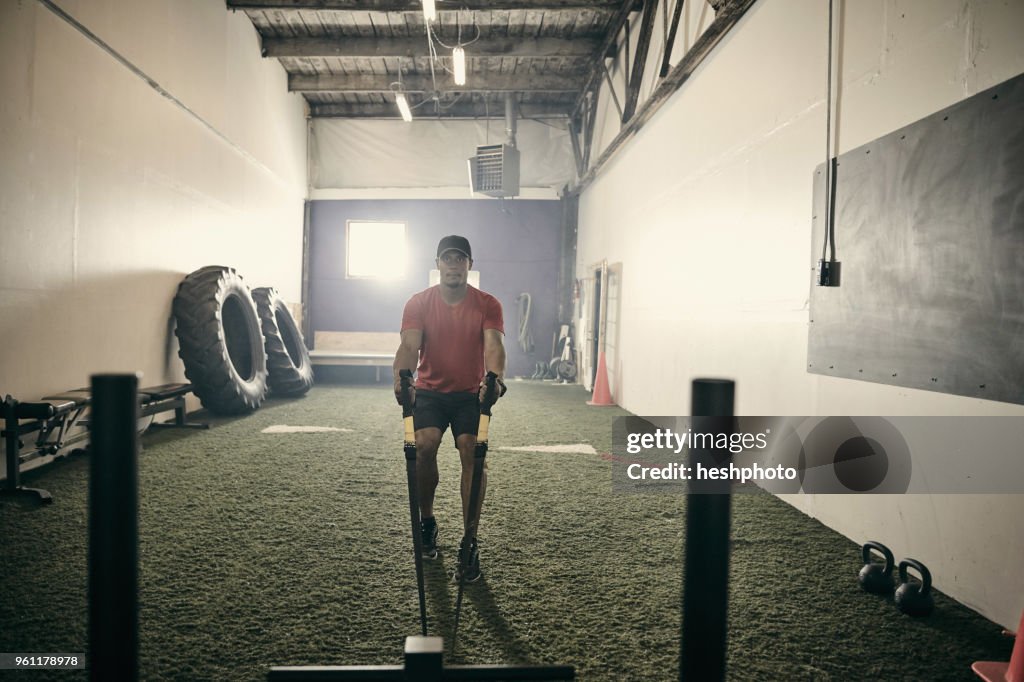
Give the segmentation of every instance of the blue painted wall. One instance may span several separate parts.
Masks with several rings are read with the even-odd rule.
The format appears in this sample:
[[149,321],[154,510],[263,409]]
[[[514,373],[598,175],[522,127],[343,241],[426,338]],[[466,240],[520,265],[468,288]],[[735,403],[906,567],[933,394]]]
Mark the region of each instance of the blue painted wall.
[[[308,306],[312,331],[398,331],[405,302],[414,293],[427,287],[429,270],[433,269],[437,242],[447,234],[462,234],[470,240],[474,254],[474,269],[480,272],[482,289],[498,298],[504,308],[508,376],[532,375],[535,362],[550,360],[552,336],[557,327],[558,279],[562,202],[535,200],[466,200],[320,200],[312,202],[310,232],[310,292]],[[347,220],[406,221],[409,255],[405,277],[387,282],[345,278],[346,245],[345,228]],[[532,296],[530,323],[536,350],[532,355],[525,355],[518,345],[518,308],[516,297],[525,292]],[[389,253],[381,253],[381,259],[394,259]]]

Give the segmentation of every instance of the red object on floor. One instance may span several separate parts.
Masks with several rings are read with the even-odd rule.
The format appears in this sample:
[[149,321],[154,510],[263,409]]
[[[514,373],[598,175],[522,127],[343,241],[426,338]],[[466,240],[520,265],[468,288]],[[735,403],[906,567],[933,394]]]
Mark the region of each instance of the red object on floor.
[[587,401],[587,405],[600,406],[611,406],[615,404],[610,395],[605,355],[604,351],[600,351],[593,393],[591,401]]
[[1022,612],[1020,623],[1018,627],[1015,642],[1009,662],[978,661],[972,664],[972,670],[980,677],[988,682],[1024,682],[1024,612]]

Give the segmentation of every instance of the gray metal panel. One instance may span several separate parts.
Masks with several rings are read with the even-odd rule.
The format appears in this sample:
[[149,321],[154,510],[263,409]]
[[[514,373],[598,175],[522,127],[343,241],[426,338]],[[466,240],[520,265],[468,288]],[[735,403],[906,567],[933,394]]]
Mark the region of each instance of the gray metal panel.
[[[1024,78],[1023,74],[838,157],[836,173],[835,257],[842,263],[840,287],[818,287],[812,270],[808,358],[808,372],[1024,404]],[[812,262],[815,269],[822,254],[824,222],[824,163],[815,172]]]

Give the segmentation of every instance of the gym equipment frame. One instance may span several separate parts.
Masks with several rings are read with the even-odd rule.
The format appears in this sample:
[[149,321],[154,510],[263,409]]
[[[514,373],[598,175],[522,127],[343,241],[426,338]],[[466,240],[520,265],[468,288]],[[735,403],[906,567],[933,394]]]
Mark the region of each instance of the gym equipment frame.
[[[93,401],[90,389],[80,388],[48,396],[36,402],[21,402],[7,394],[2,404],[3,430],[6,458],[6,480],[0,491],[1,495],[23,495],[34,497],[44,503],[52,502],[52,496],[45,490],[25,487],[20,484],[21,465],[45,456],[60,457],[71,445],[88,440],[90,422],[88,411]],[[187,423],[185,397],[193,389],[190,383],[172,383],[140,389],[137,394],[140,418],[174,410],[173,422],[153,422],[152,427],[208,428],[208,423]],[[38,433],[30,447],[26,449],[22,436]]]

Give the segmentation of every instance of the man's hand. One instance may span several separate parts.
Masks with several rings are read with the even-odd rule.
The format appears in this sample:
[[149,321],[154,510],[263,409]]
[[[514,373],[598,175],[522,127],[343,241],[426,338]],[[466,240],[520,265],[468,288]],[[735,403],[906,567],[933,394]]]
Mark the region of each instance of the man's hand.
[[[507,392],[507,388],[501,377],[496,377],[495,382],[497,391],[494,397],[494,403]],[[483,403],[485,399],[487,390],[487,381],[485,377],[481,382],[478,396],[478,400]]]
[[[394,394],[399,405],[404,407],[401,381],[400,378],[395,380],[394,385]],[[410,406],[415,406],[415,386],[409,385],[408,392]]]

